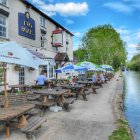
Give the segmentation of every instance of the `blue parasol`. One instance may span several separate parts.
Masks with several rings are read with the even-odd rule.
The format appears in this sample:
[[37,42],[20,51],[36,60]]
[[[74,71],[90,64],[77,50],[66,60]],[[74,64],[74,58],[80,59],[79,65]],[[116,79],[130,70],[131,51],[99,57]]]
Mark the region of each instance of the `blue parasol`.
[[87,69],[87,68],[74,65],[69,65],[62,67],[55,70],[56,73],[68,72],[73,71],[86,71]]

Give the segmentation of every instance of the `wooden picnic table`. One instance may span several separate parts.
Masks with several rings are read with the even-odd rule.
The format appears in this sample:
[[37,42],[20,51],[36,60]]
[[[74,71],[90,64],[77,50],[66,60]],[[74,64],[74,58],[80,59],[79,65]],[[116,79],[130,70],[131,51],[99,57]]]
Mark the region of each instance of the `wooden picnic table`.
[[38,85],[36,80],[36,84],[31,87],[37,89],[47,88],[51,88],[55,87],[56,83],[56,79],[48,79],[47,82],[46,80],[44,85]]
[[9,88],[11,88],[11,92],[13,92],[17,89],[22,89],[23,91],[27,91],[27,88],[29,88],[29,85],[23,84],[18,84],[14,85],[9,85]]
[[84,100],[87,100],[86,95],[84,93],[85,85],[73,84],[74,85],[70,84],[65,84],[67,85],[62,85],[62,88],[71,89],[71,90],[74,89],[76,94],[76,100],[78,96],[78,95],[82,95]]
[[96,89],[100,88],[97,86],[96,87],[92,81],[76,81],[76,83],[81,84],[87,85],[85,86],[92,89],[94,93],[98,93],[96,91]]
[[[24,126],[28,123],[25,116],[24,115],[27,111],[31,110],[34,106],[33,104],[21,104],[17,105],[14,105],[10,106],[7,108],[0,108],[0,121],[1,121],[5,123],[6,132],[6,136],[9,137],[10,135],[10,125],[12,125],[12,126],[20,128]],[[13,125],[11,123],[12,120],[16,118],[18,118],[18,123]]]
[[92,78],[87,78],[88,81],[92,81]]
[[38,94],[42,96],[43,96],[43,101],[41,102],[48,103],[49,103],[49,98],[48,100],[49,95],[51,95],[57,97],[56,100],[57,103],[62,104],[63,104],[65,100],[64,95],[64,94],[70,92],[68,90],[64,89],[59,89],[56,88],[52,89],[45,89],[33,90],[31,91],[35,94]]

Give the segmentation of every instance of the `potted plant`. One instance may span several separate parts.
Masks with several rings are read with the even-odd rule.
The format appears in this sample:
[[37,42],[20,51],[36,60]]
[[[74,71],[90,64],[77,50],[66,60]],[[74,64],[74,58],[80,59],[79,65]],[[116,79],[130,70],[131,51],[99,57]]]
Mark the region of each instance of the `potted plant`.
[[18,65],[17,65],[14,67],[16,71],[18,71],[22,68]]
[[30,66],[28,70],[30,71],[34,71],[35,69],[31,67]]

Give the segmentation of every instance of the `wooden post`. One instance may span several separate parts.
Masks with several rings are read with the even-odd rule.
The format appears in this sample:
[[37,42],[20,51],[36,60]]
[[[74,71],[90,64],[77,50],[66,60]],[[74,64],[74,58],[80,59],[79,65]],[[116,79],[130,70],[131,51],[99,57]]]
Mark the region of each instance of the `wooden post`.
[[10,128],[8,124],[6,127],[6,136],[7,138],[10,137]]
[[3,62],[3,67],[4,81],[4,88],[5,102],[4,107],[7,108],[8,108],[8,101],[7,94],[6,81],[6,66],[5,68],[6,64],[4,63]]

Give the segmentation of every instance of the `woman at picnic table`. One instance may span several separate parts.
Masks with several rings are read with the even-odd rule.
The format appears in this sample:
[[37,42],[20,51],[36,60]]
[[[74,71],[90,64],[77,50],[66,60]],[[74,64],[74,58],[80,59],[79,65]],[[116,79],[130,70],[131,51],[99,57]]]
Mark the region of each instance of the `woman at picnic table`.
[[45,84],[48,79],[46,76],[48,74],[43,71],[41,71],[41,73],[37,78],[37,85],[41,86],[45,85]]

